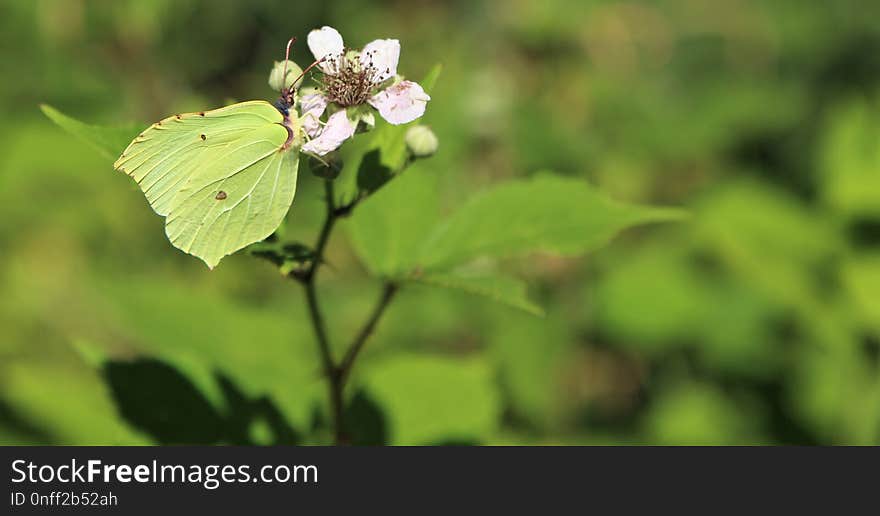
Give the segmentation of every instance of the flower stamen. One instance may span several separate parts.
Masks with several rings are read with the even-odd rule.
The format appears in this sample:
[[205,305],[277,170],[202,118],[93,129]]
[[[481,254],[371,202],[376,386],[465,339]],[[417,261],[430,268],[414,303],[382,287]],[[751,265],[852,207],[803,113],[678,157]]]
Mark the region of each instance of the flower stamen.
[[324,71],[323,75],[319,81],[328,101],[334,102],[343,107],[356,106],[364,103],[373,95],[375,87],[383,81],[380,80],[382,71],[373,64],[373,52],[366,53],[368,59],[365,66],[357,60],[350,59],[345,51],[334,55],[330,55],[327,59],[328,66]]

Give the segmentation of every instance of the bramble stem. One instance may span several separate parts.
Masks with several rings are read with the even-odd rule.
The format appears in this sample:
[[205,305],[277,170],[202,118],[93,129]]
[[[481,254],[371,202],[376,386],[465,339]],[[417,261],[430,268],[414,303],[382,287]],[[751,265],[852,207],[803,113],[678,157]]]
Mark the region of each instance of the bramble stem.
[[349,215],[357,201],[341,207],[335,207],[333,181],[327,178],[324,183],[327,210],[324,222],[314,249],[314,255],[308,269],[296,278],[304,285],[308,310],[318,345],[324,374],[327,380],[328,390],[331,406],[334,441],[335,445],[348,444],[348,439],[344,430],[344,387],[360,351],[374,330],[379,320],[399,288],[396,284],[388,282],[383,287],[382,294],[367,321],[347,350],[341,362],[337,365],[333,357],[331,344],[327,333],[325,321],[319,305],[315,280],[318,270],[323,261],[325,249],[337,219]]
[[376,325],[395,295],[399,288],[395,283],[387,282],[383,287],[381,296],[369,318],[352,343],[341,362],[339,366],[340,380],[344,385],[359,353],[374,330]]
[[322,364],[323,373],[328,380],[329,395],[331,402],[332,417],[335,443],[339,444],[343,442],[342,427],[342,415],[343,407],[341,386],[337,380],[338,375],[323,317],[318,300],[315,281],[317,272],[323,260],[324,252],[336,219],[335,214],[333,185],[331,180],[324,180],[327,211],[314,251],[311,264],[301,279],[304,285],[309,315],[317,341]]
[[332,182],[328,180],[325,183],[325,192],[327,196],[328,211],[316,245],[312,262],[303,279],[305,285],[307,302],[311,319],[319,346],[325,374],[331,375],[334,362],[322,314],[317,299],[315,284],[316,271],[323,260],[323,254],[336,218],[333,214],[333,191]]

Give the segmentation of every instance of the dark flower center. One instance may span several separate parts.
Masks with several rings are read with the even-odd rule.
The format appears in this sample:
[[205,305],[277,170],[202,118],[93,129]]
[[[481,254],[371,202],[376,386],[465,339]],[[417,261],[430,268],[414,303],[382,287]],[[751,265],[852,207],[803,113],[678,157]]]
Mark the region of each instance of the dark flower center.
[[319,82],[328,100],[344,107],[359,105],[364,103],[372,96],[375,86],[380,82],[381,72],[372,62],[372,52],[366,54],[368,59],[363,65],[359,59],[347,59],[344,53],[330,56],[326,59],[330,72],[325,71]]

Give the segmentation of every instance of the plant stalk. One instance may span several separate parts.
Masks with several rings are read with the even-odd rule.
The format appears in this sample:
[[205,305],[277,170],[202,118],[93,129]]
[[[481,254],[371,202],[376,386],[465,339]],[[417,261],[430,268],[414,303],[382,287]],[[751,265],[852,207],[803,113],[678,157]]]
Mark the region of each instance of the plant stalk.
[[307,304],[310,319],[318,345],[324,375],[328,383],[328,392],[331,405],[332,423],[335,444],[341,444],[345,442],[343,431],[343,407],[342,386],[338,379],[338,373],[333,356],[324,318],[318,300],[316,285],[316,278],[318,269],[323,261],[325,249],[336,220],[334,202],[333,182],[328,179],[324,181],[327,212],[317,242],[314,247],[314,255],[308,269],[300,279],[304,285]]
[[398,285],[391,282],[386,282],[383,287],[380,298],[367,321],[355,338],[339,365],[340,380],[344,385],[347,380],[356,359],[359,353],[368,339],[374,331],[376,325],[394,297],[398,290]]
[[325,219],[315,246],[313,259],[307,270],[297,278],[304,285],[308,311],[318,345],[324,374],[326,379],[331,407],[334,444],[341,445],[349,442],[345,432],[344,411],[344,388],[358,355],[398,290],[398,286],[390,282],[385,283],[380,298],[366,322],[356,336],[338,365],[334,360],[325,322],[318,299],[315,279],[320,266],[323,262],[325,249],[337,219],[350,213],[355,203],[337,209],[335,205],[332,179],[326,179],[324,183],[327,209]]

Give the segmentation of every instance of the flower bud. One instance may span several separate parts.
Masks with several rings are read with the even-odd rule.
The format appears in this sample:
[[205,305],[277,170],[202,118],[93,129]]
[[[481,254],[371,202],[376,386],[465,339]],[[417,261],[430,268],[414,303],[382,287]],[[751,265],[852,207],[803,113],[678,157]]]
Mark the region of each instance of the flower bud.
[[408,129],[405,135],[405,142],[412,155],[419,158],[430,156],[436,152],[439,144],[438,139],[432,130],[428,127],[424,125],[416,125]]
[[284,88],[288,88],[292,86],[293,82],[301,75],[302,70],[297,64],[289,60],[287,62],[286,76],[282,82],[282,74],[284,74],[285,61],[275,62],[269,77],[268,83],[271,88],[276,91],[280,91]]

